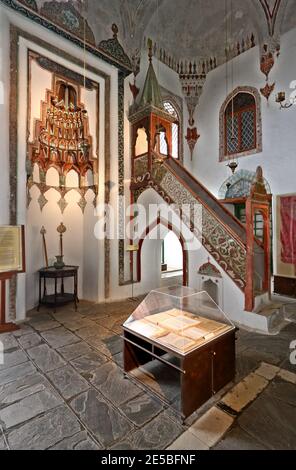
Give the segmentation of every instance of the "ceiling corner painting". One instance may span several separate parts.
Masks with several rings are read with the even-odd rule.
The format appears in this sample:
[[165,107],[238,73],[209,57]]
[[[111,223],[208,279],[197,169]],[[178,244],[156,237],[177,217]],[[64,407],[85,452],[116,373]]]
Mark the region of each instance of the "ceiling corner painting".
[[277,196],[277,238],[278,242],[277,249],[277,274],[283,276],[296,277],[296,194],[289,194],[285,195],[281,195]]
[[30,192],[33,186],[37,187],[39,191],[38,202],[41,212],[47,203],[46,193],[52,189],[60,194],[60,198],[57,204],[62,214],[66,209],[68,205],[65,196],[72,190],[80,194],[80,198],[77,203],[83,213],[86,206],[86,192],[93,191],[95,204],[98,191],[98,165],[99,143],[98,121],[99,111],[99,85],[43,56],[30,51],[29,60],[28,112],[27,132],[28,136],[27,165],[28,207],[32,200]]
[[273,36],[275,31],[275,26],[279,9],[281,4],[281,0],[259,0],[263,8],[268,24],[268,28],[270,36]]

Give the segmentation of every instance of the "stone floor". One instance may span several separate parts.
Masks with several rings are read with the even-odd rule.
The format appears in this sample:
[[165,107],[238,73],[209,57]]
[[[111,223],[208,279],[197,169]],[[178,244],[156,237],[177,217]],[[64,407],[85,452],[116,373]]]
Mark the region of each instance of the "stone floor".
[[172,449],[289,449],[296,448],[296,366],[291,364],[289,360],[291,342],[296,339],[296,323],[289,323],[278,336],[265,336],[244,331],[238,332],[237,351],[237,372],[236,379],[182,424],[175,413],[139,384],[123,377],[121,325],[134,309],[138,301],[130,300],[111,304],[97,305],[82,301],[77,312],[70,306],[61,308],[55,314],[43,307],[39,313],[32,311],[28,322],[15,332],[0,335],[0,339],[4,345],[4,364],[0,366],[0,449],[164,449],[168,447]]

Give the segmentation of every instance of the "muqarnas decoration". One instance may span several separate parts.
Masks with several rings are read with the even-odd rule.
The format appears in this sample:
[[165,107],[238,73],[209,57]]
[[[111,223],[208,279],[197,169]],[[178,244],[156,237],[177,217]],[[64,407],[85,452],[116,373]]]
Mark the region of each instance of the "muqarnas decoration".
[[[97,189],[97,161],[93,154],[93,147],[92,138],[89,131],[89,120],[87,111],[80,100],[80,86],[53,74],[53,90],[46,90],[46,100],[41,102],[41,118],[35,121],[33,143],[28,143],[29,157],[27,164],[28,182],[28,193],[33,184],[37,185],[40,191],[38,201],[41,211],[48,202],[45,193],[53,187],[46,184],[46,174],[50,168],[55,168],[59,175],[59,186],[53,188],[59,192],[61,197],[57,204],[63,214],[68,204],[65,198],[66,193],[74,189],[79,193],[81,198],[78,204],[83,213],[86,205],[85,193],[90,188],[95,194],[94,204],[96,203]],[[66,176],[72,169],[78,174],[79,182],[79,188],[66,187]],[[36,163],[39,168],[40,182],[36,183],[32,178],[32,168]],[[85,186],[86,175],[90,170],[94,184],[90,186]],[[28,205],[31,199],[28,198]]]
[[193,128],[187,128],[187,134],[185,137],[187,141],[190,151],[191,160],[193,159],[193,155],[194,149],[198,140],[200,137],[200,136],[197,131],[197,128],[195,127]]
[[280,52],[280,48],[279,44],[270,46],[268,44],[264,44],[263,49],[260,60],[260,68],[261,72],[265,75],[266,79],[266,83],[264,87],[260,88],[261,93],[268,101],[271,94],[274,90],[275,86],[275,81],[272,85],[268,83],[269,79],[269,75],[275,63],[275,58],[279,56]]
[[194,114],[199,102],[203,89],[206,79],[206,75],[204,66],[202,70],[197,70],[196,66],[190,62],[189,64],[185,63],[184,70],[182,65],[179,75],[179,79],[182,87],[182,91],[187,107],[189,115],[189,125],[192,127],[194,124]]

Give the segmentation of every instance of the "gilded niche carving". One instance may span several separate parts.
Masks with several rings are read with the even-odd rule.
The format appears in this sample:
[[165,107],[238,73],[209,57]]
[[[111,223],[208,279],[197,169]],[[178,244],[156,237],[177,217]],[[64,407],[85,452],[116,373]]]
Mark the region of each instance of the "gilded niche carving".
[[[82,88],[92,90],[96,85],[89,80],[70,72],[60,66],[54,67],[54,64],[34,55],[30,58],[36,61],[41,67],[51,72],[52,76],[52,88],[45,91],[45,100],[41,102],[40,118],[34,120],[32,141],[28,143],[27,176],[27,207],[32,199],[30,191],[33,186],[37,186],[40,192],[38,202],[41,212],[47,203],[46,192],[53,188],[60,194],[60,199],[57,203],[62,214],[68,206],[65,195],[72,190],[80,194],[80,199],[77,203],[83,213],[87,204],[85,195],[89,189],[94,192],[93,204],[96,205],[98,190],[97,182],[98,178],[97,170],[98,166],[97,157],[97,149],[90,134],[88,113],[81,99]],[[54,168],[58,174],[58,181],[54,186],[47,182],[46,174],[50,168]],[[67,183],[67,175],[73,169],[78,176],[78,186],[70,187]],[[39,169],[39,176],[38,180],[33,180],[33,168],[37,165]]]
[[60,187],[65,186],[65,176],[72,168],[77,172],[80,178],[84,176],[88,170],[94,171],[94,160],[92,156],[93,151],[92,146],[92,139],[89,133],[89,127],[87,111],[79,101],[79,88],[55,76],[54,79],[54,91],[47,90],[46,95],[46,99],[41,105],[41,119],[35,122],[34,135],[33,143],[29,145],[29,157],[32,164],[37,163],[41,171],[45,173],[51,167],[56,168],[60,176]]

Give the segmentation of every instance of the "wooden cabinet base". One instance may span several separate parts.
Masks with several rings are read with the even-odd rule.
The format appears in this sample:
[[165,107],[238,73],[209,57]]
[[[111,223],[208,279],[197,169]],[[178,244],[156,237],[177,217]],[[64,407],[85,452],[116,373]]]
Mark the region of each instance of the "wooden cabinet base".
[[5,324],[0,324],[0,334],[3,333],[11,332],[19,330],[20,328],[19,326],[13,323],[3,323]]
[[274,275],[274,293],[285,296],[290,296],[294,298],[296,298],[296,278],[292,278],[281,276]]
[[[176,374],[176,368],[180,375],[180,407],[179,411],[183,420],[189,416],[234,378],[235,374],[235,329],[209,342],[203,346],[185,355],[180,355],[166,348],[161,348],[153,342],[139,337],[129,331],[124,330],[124,371],[127,373],[132,371],[154,359],[164,363],[164,367],[172,368]],[[167,352],[178,359],[178,368],[175,360],[170,365],[163,357]]]

